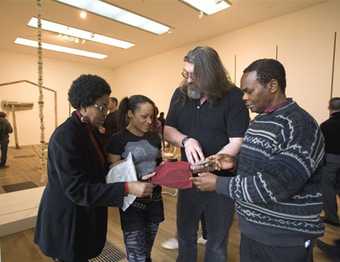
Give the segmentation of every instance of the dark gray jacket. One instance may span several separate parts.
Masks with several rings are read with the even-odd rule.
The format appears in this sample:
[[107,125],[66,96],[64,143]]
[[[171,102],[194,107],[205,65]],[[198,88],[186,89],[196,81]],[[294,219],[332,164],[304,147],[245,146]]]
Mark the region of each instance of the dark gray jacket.
[[8,142],[9,140],[9,133],[12,133],[13,131],[12,127],[8,120],[6,118],[2,118],[1,116],[0,121],[0,142]]

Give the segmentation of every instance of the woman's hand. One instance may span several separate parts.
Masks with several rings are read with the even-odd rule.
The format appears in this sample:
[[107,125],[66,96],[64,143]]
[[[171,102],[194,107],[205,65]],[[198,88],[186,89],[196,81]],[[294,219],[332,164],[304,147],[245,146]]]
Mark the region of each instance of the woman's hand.
[[107,157],[108,162],[112,164],[110,164],[110,168],[111,168],[122,161],[124,160],[120,158],[122,157],[119,155],[109,153]]
[[115,162],[110,164],[110,169],[115,166],[119,164],[125,160],[119,160]]
[[136,196],[137,197],[151,197],[152,195],[153,190],[154,186],[150,183],[142,182],[135,181],[137,182],[129,182],[127,183],[128,187],[128,193]]
[[147,180],[154,176],[155,174],[156,176],[156,172],[152,172],[152,173],[145,175],[142,177],[142,180]]

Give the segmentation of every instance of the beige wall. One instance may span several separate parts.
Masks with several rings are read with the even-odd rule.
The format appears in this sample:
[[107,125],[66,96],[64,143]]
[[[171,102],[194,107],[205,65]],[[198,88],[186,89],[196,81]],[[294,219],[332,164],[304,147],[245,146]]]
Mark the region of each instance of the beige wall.
[[[183,57],[188,50],[197,45],[208,45],[214,47],[219,53],[232,78],[238,84],[242,71],[249,63],[258,58],[269,57],[275,58],[275,50],[278,45],[278,57],[284,64],[286,68],[288,81],[287,94],[291,96],[320,122],[328,117],[327,104],[330,94],[332,54],[334,31],[340,32],[340,1],[334,0],[327,3],[312,7],[298,12],[273,19],[199,43],[195,43],[152,57],[123,66],[114,70],[112,82],[116,95],[120,98],[124,96],[140,93],[149,96],[158,104],[161,111],[167,111],[170,98],[173,91],[179,83]],[[340,36],[338,36],[338,48],[334,94],[340,96]]]
[[[58,122],[59,124],[68,117],[69,108],[67,100],[67,92],[73,80],[81,74],[91,73],[92,74],[97,74],[103,77],[110,83],[110,78],[112,78],[112,69],[96,67],[89,65],[72,63],[46,58],[44,61],[44,75],[43,80],[45,86],[57,91],[58,101],[57,100],[58,110]],[[18,136],[19,144],[23,145],[38,144],[40,140],[40,129],[38,103],[38,88],[28,84],[19,84],[15,85],[0,87],[0,101],[5,100],[23,102],[34,102],[33,110],[17,112],[16,117],[17,118]],[[33,56],[0,51],[0,61],[2,61],[2,67],[0,71],[0,83],[22,80],[28,80],[33,82],[37,82],[37,59]],[[52,93],[44,91],[45,108],[44,113],[45,117],[46,137],[47,142],[54,129],[54,98]],[[14,139],[12,134],[10,145],[14,145]],[[8,118],[12,123],[12,115],[9,114]]]
[[[170,99],[173,92],[181,80],[182,63],[183,57],[190,48],[199,45],[208,45],[214,47],[219,53],[233,80],[238,84],[243,68],[256,59],[266,57],[275,57],[275,49],[278,45],[278,57],[286,66],[288,84],[287,93],[297,101],[320,122],[328,118],[327,103],[330,96],[331,71],[334,31],[338,32],[336,63],[333,96],[340,96],[340,15],[340,0],[332,0],[324,4],[319,5],[298,12],[273,19],[244,28],[203,42],[190,44],[149,58],[134,62],[113,70],[107,68],[67,62],[44,58],[44,85],[58,91],[58,122],[61,123],[68,115],[67,91],[72,81],[82,73],[91,73],[103,76],[112,86],[112,94],[120,99],[126,95],[143,94],[148,96],[156,102],[160,110],[167,112]],[[11,100],[27,102],[34,102],[33,110],[17,113],[17,119],[20,145],[39,144],[38,93],[37,88],[24,84],[7,87],[0,87],[0,100]],[[36,57],[15,53],[11,53],[1,50],[0,58],[3,63],[0,72],[0,83],[24,79],[36,82],[37,78],[37,72]],[[54,128],[54,107],[53,96],[45,91],[45,110],[46,134],[47,140]]]
[[335,69],[334,76],[335,74],[334,80],[334,84],[333,97],[340,97],[340,23],[338,22],[337,36],[336,47],[335,49],[337,50],[335,58]]

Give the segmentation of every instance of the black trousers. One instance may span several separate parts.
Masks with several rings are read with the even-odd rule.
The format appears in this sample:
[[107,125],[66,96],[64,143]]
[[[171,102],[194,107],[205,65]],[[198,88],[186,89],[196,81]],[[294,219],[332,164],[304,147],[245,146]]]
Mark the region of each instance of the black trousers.
[[228,241],[228,237],[229,229],[231,225],[234,212],[234,204],[232,200],[216,193],[217,192],[202,192],[194,188],[191,189],[179,190],[177,206],[177,230],[179,246],[177,262],[197,262],[197,232],[200,219],[203,213],[206,222],[207,238],[207,242],[205,246],[205,251],[204,262],[227,262],[227,252],[226,248]]
[[8,146],[9,142],[7,141],[2,141],[0,142],[1,152],[1,157],[0,166],[5,166],[7,160],[7,156]]
[[337,213],[336,190],[336,185],[337,177],[340,173],[340,155],[326,154],[326,163],[321,170],[322,174],[321,181],[321,188],[323,196],[325,216],[327,219],[334,223],[340,223],[339,218]]
[[247,237],[243,234],[241,234],[240,253],[240,262],[313,262],[313,244],[306,248],[304,246],[288,247],[281,247],[269,246],[256,241],[251,239]]

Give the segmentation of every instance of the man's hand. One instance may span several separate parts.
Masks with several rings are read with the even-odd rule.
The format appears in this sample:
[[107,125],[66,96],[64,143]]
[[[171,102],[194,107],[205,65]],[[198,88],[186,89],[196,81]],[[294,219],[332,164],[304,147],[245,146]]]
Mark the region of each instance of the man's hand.
[[187,159],[190,164],[193,164],[200,161],[204,160],[205,157],[204,156],[201,147],[199,143],[196,139],[192,138],[190,138],[185,141],[184,146],[185,151]]
[[201,191],[216,191],[216,186],[217,176],[211,173],[200,173],[198,177],[192,177],[190,178],[195,186]]
[[136,196],[137,197],[145,197],[152,196],[153,189],[154,187],[152,184],[143,182],[138,182],[128,182],[128,193]]
[[212,155],[207,158],[209,160],[213,162],[215,162],[214,163],[218,169],[229,170],[235,168],[235,159],[233,156],[226,154],[215,154],[217,155]]

